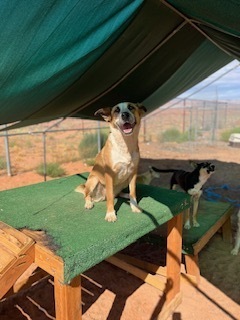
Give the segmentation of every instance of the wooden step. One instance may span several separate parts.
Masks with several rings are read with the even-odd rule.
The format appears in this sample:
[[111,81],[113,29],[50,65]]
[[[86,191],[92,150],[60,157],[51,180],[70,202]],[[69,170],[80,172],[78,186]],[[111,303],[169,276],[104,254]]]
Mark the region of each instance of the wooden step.
[[23,233],[0,221],[0,300],[13,285],[16,281],[34,261],[34,240],[27,236]]

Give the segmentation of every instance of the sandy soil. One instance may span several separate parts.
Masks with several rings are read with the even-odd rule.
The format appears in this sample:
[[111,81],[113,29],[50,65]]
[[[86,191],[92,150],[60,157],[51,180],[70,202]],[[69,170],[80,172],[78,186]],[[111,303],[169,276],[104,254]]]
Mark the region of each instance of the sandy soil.
[[[174,320],[230,320],[240,320],[240,253],[237,257],[231,255],[232,244],[223,242],[220,235],[216,234],[200,253],[201,283],[197,289],[186,281],[181,284],[183,301],[170,318]],[[161,308],[162,298],[161,292],[138,279],[106,262],[103,262],[86,272],[82,286],[87,289],[83,293],[83,320],[152,320]],[[180,168],[191,170],[188,159],[212,161],[216,166],[216,172],[206,184],[206,188],[209,186],[220,187],[226,184],[230,187],[217,190],[221,196],[222,200],[227,199],[239,201],[240,197],[238,188],[240,179],[240,149],[230,148],[225,144],[200,146],[196,144],[164,144],[160,145],[153,143],[140,145],[142,159],[140,165],[139,171],[144,172],[150,164],[162,168]],[[30,319],[37,320],[54,319],[53,288],[50,277],[30,287],[30,289],[5,300],[0,303],[0,320],[11,320]],[[144,260],[160,264],[164,264],[164,249],[152,244],[137,243],[125,249]],[[2,190],[32,183],[43,182],[43,177],[31,172],[10,177],[0,176],[0,189]],[[68,175],[92,169],[79,162],[65,164],[64,167]],[[158,179],[154,179],[152,184],[168,187],[169,181],[169,174],[164,174]],[[234,214],[232,220],[233,236],[236,231],[236,217]]]

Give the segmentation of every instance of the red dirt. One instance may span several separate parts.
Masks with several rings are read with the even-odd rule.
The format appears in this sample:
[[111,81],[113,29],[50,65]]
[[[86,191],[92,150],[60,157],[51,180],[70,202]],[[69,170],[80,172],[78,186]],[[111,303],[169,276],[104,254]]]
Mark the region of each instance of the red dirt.
[[[220,236],[216,235],[200,253],[200,263],[202,275],[200,287],[196,288],[184,281],[181,285],[183,297],[183,302],[176,310],[170,319],[175,320],[214,320],[218,319],[225,320],[240,320],[240,289],[239,285],[240,271],[240,256],[230,256],[231,244],[224,244]],[[87,276],[97,282],[95,284],[83,278],[83,285],[91,293],[83,292],[83,299],[84,303],[83,310],[83,320],[151,320],[160,308],[161,300],[161,292],[127,273],[105,262],[103,262],[86,272]],[[164,144],[160,145],[155,143],[146,144],[140,143],[142,159],[140,166],[140,172],[145,171],[150,163],[160,167],[179,167],[191,170],[188,159],[211,160],[216,164],[216,173],[211,178],[210,185],[219,186],[226,183],[233,187],[239,186],[240,176],[240,149],[231,148],[222,143],[216,146],[209,145],[201,146],[197,144]],[[0,320],[16,320],[25,319],[42,320],[53,319],[54,312],[53,303],[53,286],[46,280],[37,284],[28,291],[0,303]],[[0,189],[3,190],[43,181],[43,177],[33,172],[29,172],[16,175],[12,177],[0,176]],[[159,259],[162,250],[153,245],[141,244],[131,248],[142,257],[153,262],[159,263]],[[65,169],[68,175],[91,170],[79,161],[62,165]],[[169,178],[163,175],[158,181],[154,180],[152,184],[164,186],[168,186]],[[42,306],[45,311],[34,305],[33,300]],[[28,313],[29,318],[23,314]]]

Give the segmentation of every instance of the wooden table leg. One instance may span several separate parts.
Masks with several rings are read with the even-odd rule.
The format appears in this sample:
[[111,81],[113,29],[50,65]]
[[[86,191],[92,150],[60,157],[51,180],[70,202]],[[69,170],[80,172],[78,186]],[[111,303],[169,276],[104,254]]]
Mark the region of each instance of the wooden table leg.
[[226,221],[222,226],[222,233],[223,239],[225,242],[232,243],[232,231],[231,220],[230,215],[229,217]]
[[198,260],[198,254],[194,255],[185,255],[185,261],[186,271],[188,275],[190,275],[195,276],[196,280],[196,282],[197,286],[200,282],[200,272]]
[[167,305],[180,291],[180,282],[181,266],[182,244],[182,234],[183,214],[181,213],[171,219],[168,223],[167,246],[167,259],[166,263],[167,267],[167,284],[166,301]]
[[82,320],[81,292],[81,276],[77,276],[79,277],[74,278],[70,284],[62,284],[58,278],[54,278],[55,301],[56,320]]

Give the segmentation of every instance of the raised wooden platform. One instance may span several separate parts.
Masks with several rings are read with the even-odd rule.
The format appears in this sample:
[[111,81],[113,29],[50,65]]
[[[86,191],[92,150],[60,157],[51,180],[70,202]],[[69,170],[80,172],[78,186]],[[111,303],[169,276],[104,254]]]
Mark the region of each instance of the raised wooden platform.
[[0,221],[0,299],[5,295],[15,282],[23,273],[34,261],[34,240],[30,238],[24,234]]
[[[223,237],[223,241],[231,242],[232,240],[231,218],[234,208],[231,204],[224,202],[216,202],[208,201],[201,199],[200,201],[198,213],[198,222],[200,223],[200,227],[193,227],[188,230],[183,228],[183,244],[182,248],[183,258],[187,274],[194,277],[188,282],[198,284],[200,280],[200,270],[198,260],[198,256],[200,251],[206,246],[209,241],[217,232],[221,232]],[[163,239],[164,229],[161,227],[149,234],[143,237],[143,241],[158,244],[156,243],[163,244]]]
[[[82,196],[74,191],[77,185],[86,181],[87,173],[59,179],[47,182],[0,192],[0,201],[1,205],[0,220],[14,228],[24,230],[29,236],[34,238],[35,244],[31,238],[29,250],[33,250],[33,256],[29,253],[26,257],[30,257],[29,263],[33,262],[38,266],[54,277],[56,313],[56,320],[77,320],[82,319],[81,298],[81,273],[105,259],[113,260],[111,256],[164,223],[168,223],[166,280],[162,287],[166,300],[162,310],[162,319],[168,318],[174,307],[180,302],[180,277],[182,238],[182,212],[190,207],[190,198],[185,194],[170,190],[163,189],[151,186],[137,185],[137,196],[143,212],[138,215],[132,212],[128,203],[123,199],[116,199],[115,207],[117,211],[118,221],[114,223],[109,223],[104,220],[106,209],[106,202],[98,203],[90,212],[84,209],[84,201]],[[14,264],[10,260],[8,264],[4,262],[4,269],[9,266],[11,271]],[[7,288],[2,290],[0,285],[0,291],[3,296]],[[2,281],[5,281],[7,273],[3,273]],[[19,277],[18,273],[14,278]],[[26,251],[21,251],[21,255]],[[0,255],[0,261],[3,261]]]
[[216,232],[221,232],[223,237],[223,241],[232,242],[231,218],[234,208],[233,206],[227,203],[221,202],[212,202],[201,200],[200,205],[198,219],[200,226],[199,228],[192,228],[189,230],[183,230],[183,251],[184,255],[187,274],[197,277],[196,278],[198,284],[200,280],[200,270],[198,261],[199,257],[198,258],[199,253],[206,245]]

